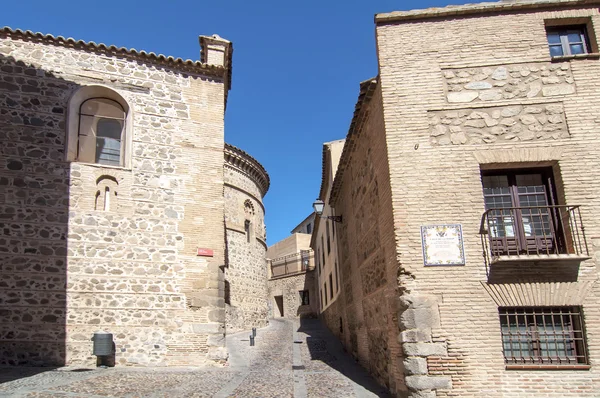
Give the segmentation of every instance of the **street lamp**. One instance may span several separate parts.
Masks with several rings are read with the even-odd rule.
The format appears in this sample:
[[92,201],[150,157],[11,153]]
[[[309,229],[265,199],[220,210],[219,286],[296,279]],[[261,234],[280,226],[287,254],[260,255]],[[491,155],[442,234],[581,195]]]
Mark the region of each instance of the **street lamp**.
[[342,221],[342,216],[322,216],[322,215],[324,208],[325,203],[321,200],[317,199],[313,204],[314,211],[317,216],[321,217],[337,222],[341,223]]

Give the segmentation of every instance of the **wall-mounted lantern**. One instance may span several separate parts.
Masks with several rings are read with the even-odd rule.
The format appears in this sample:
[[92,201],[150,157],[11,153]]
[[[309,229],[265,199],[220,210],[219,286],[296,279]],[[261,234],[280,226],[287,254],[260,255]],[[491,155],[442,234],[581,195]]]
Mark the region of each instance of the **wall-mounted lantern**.
[[315,210],[316,215],[322,218],[324,218],[337,222],[341,223],[342,221],[342,216],[322,216],[325,204],[322,200],[318,199],[313,203],[314,212]]

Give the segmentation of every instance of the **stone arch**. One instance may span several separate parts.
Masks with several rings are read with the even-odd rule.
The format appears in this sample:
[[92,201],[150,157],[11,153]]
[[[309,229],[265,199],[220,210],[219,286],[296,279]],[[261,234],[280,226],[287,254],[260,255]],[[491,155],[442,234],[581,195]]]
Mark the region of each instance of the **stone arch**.
[[100,85],[91,85],[81,87],[73,92],[69,100],[67,112],[67,128],[66,161],[78,161],[80,129],[80,113],[82,104],[89,100],[101,98],[113,101],[119,105],[125,113],[123,134],[121,138],[121,143],[120,154],[121,158],[119,166],[127,168],[131,168],[131,154],[133,130],[133,114],[132,109],[127,100],[116,91],[111,88]]
[[255,214],[255,209],[254,205],[251,200],[247,199],[244,202],[244,211],[246,215],[246,217],[253,217]]
[[117,208],[118,186],[118,182],[115,177],[108,175],[101,175],[96,181],[95,208],[95,210],[106,211],[115,211]]

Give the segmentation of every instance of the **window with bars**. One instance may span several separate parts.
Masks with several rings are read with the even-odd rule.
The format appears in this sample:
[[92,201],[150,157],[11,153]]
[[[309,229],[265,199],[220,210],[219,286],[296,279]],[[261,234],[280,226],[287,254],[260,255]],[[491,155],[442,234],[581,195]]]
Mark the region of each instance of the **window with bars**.
[[547,36],[551,57],[558,57],[582,54],[586,54],[590,52],[590,48],[585,25],[576,25],[574,26],[565,26],[547,27]]
[[499,309],[502,339],[505,362],[508,365],[584,365],[588,363],[584,329],[581,307],[504,307]]
[[482,178],[485,208],[488,214],[487,218],[488,228],[492,240],[493,252],[501,254],[516,254],[549,253],[557,251],[557,245],[564,246],[563,234],[557,234],[557,230],[562,230],[561,216],[555,207],[556,203],[553,176],[551,168],[542,169],[518,169],[507,171],[482,171]]

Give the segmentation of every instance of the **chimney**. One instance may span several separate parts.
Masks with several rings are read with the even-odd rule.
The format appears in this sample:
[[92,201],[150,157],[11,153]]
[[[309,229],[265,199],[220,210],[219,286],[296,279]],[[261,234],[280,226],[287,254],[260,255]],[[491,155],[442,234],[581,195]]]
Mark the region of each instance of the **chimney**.
[[209,36],[199,36],[199,38],[201,49],[201,62],[205,64],[226,67],[224,68],[229,68],[231,64],[231,59],[232,47],[231,42],[222,38],[216,34]]

